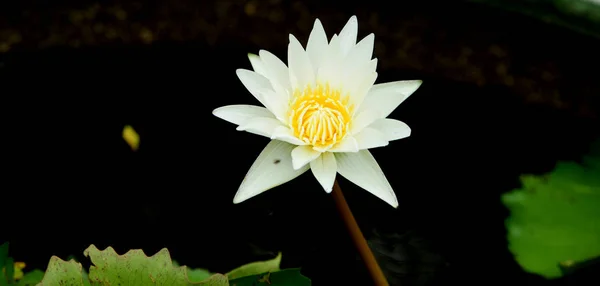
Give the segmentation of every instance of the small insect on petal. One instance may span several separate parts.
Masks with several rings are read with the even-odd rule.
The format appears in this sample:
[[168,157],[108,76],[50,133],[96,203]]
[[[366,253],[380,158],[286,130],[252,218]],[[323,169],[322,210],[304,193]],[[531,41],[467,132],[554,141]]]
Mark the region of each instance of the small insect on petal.
[[122,137],[130,147],[133,151],[137,151],[139,147],[140,142],[140,138],[138,134],[132,126],[128,125],[126,125],[123,130],[122,133]]

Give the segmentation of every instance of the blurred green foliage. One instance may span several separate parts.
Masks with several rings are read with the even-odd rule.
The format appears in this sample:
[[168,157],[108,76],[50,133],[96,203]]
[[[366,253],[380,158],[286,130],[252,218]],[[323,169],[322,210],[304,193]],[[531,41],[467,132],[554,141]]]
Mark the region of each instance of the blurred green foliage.
[[506,222],[508,237],[509,247],[515,258],[524,270],[541,275],[547,278],[554,278],[562,276],[561,268],[568,267],[600,256],[600,141],[593,146],[592,153],[580,164],[573,162],[559,162],[552,173],[542,176],[522,176],[523,187],[506,194],[501,198],[510,211],[510,216]]

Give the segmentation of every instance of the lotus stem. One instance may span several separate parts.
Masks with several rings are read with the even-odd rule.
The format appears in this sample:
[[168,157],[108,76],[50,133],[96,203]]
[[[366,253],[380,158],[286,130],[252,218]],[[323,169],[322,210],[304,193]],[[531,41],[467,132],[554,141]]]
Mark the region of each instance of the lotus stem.
[[389,286],[389,284],[365,239],[348,205],[345,199],[337,180],[335,180],[332,192],[332,195],[338,210],[362,259],[366,266],[376,286]]

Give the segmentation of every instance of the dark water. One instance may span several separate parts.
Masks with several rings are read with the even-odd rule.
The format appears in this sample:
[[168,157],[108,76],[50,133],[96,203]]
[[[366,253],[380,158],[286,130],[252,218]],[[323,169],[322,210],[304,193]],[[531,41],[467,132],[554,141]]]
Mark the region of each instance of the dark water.
[[[107,45],[75,49],[58,47],[41,50],[23,48],[0,56],[2,137],[2,209],[8,219],[1,237],[10,241],[12,256],[31,267],[44,268],[50,256],[80,255],[90,243],[102,248],[112,246],[120,253],[132,248],[141,248],[151,255],[165,246],[180,263],[221,273],[251,261],[270,258],[276,251],[283,251],[283,267],[300,267],[318,285],[369,285],[370,279],[362,266],[330,199],[309,174],[238,205],[232,205],[233,196],[246,172],[268,139],[235,131],[235,126],[211,116],[212,109],[227,104],[258,104],[235,77],[235,68],[250,68],[245,55],[259,48],[246,42],[225,42],[215,45],[195,41],[183,43],[161,42],[151,45]],[[597,121],[545,105],[525,104],[523,98],[500,84],[477,85],[449,80],[446,76],[417,69],[389,67],[381,71],[378,82],[403,79],[424,79],[424,85],[390,116],[405,122],[414,130],[411,137],[372,151],[398,195],[400,205],[396,211],[346,180],[340,183],[361,227],[381,255],[390,252],[390,244],[398,247],[395,258],[406,261],[399,266],[382,258],[382,267],[389,271],[392,283],[405,274],[405,285],[433,285],[535,282],[545,285],[555,284],[521,271],[506,248],[504,221],[508,213],[499,200],[501,194],[519,186],[519,174],[550,172],[557,160],[578,160],[598,133]],[[141,136],[140,151],[133,153],[120,136],[125,124],[131,124]],[[275,50],[276,55],[284,55],[284,50]]]

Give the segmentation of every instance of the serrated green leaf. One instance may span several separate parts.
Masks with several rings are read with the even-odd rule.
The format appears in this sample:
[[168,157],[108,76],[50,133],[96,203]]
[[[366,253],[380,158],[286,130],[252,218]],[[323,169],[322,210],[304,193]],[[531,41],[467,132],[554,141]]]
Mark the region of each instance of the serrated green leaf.
[[305,276],[301,275],[300,269],[286,269],[281,271],[263,273],[263,274],[254,275],[241,277],[230,281],[230,286],[262,286],[260,285],[269,286],[311,286],[311,280]]
[[583,261],[600,255],[600,188],[600,157],[591,157],[586,160],[586,167],[574,163],[564,162],[558,164],[553,172],[545,176],[522,176],[523,188],[506,194],[502,197],[503,203],[510,209],[510,216],[506,221],[508,235],[509,247],[515,258],[524,270],[541,275],[547,278],[556,278],[562,275],[559,265]]
[[65,261],[55,256],[52,256],[42,280],[37,286],[52,286],[59,285],[80,286],[84,286],[82,275],[82,265],[72,260]]
[[102,251],[98,250],[93,244],[84,251],[84,255],[89,257],[94,265],[90,267],[89,278],[93,285],[124,285],[135,286],[158,285],[170,285],[174,286],[183,285],[229,286],[227,277],[220,274],[215,274],[204,280],[197,282],[193,282],[188,279],[187,272],[187,267],[183,266],[178,267],[174,267],[167,249],[163,249],[151,257],[146,256],[142,250],[131,250],[125,254],[119,255],[110,247]]
[[36,285],[40,283],[44,277],[44,272],[38,269],[35,269],[35,270],[25,273],[21,279],[15,284],[18,286],[32,286]]
[[278,253],[277,257],[270,260],[250,263],[237,268],[227,273],[226,276],[230,279],[234,279],[246,276],[255,275],[270,272],[280,271],[280,265],[282,257],[282,253]]

